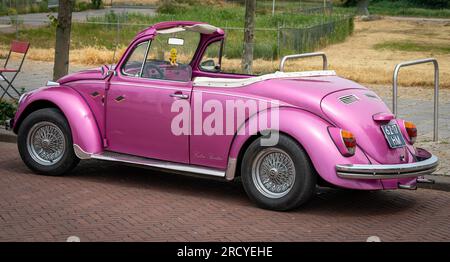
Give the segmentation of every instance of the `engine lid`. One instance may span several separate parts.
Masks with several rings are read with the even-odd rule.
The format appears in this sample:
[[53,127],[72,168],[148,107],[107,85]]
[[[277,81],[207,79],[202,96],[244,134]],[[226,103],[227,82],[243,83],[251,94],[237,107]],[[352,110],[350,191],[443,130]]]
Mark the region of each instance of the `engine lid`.
[[368,155],[379,163],[386,164],[398,164],[408,162],[408,152],[406,147],[396,148],[390,148],[382,131],[381,126],[395,120],[389,109],[383,101],[373,92],[369,90],[355,89],[349,89],[332,93],[324,97],[321,103],[321,108],[324,114],[337,126],[350,131],[355,135],[358,146],[364,150]]

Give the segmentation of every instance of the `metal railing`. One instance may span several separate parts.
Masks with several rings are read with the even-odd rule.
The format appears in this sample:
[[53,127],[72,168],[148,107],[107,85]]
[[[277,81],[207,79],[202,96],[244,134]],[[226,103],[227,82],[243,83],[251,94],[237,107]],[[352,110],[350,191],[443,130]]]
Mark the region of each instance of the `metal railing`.
[[313,52],[315,53],[311,53],[297,54],[284,56],[281,60],[279,69],[281,73],[282,72],[284,71],[284,65],[287,60],[301,58],[313,57],[317,56],[321,56],[323,59],[323,70],[327,70],[328,66],[328,62],[326,54],[322,52]]
[[420,64],[433,63],[434,67],[434,110],[433,137],[433,141],[438,141],[438,127],[439,105],[438,103],[439,99],[439,68],[438,61],[434,58],[425,58],[427,59],[422,59],[410,61],[403,62],[399,64],[397,64],[394,70],[393,79],[393,112],[395,116],[397,116],[398,110],[398,76],[400,68]]

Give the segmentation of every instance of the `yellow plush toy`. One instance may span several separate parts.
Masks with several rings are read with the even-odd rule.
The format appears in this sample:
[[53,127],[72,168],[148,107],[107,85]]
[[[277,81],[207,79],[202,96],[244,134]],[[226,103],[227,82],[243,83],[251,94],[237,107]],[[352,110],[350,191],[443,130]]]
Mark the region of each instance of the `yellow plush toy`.
[[177,61],[177,50],[174,48],[173,47],[170,51],[170,55],[169,60],[171,65],[174,66],[178,66]]

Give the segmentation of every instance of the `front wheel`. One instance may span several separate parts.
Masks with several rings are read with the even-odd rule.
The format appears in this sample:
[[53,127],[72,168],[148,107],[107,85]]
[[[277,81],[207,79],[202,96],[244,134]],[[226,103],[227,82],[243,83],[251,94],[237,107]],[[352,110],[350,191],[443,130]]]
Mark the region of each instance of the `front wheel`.
[[24,162],[30,169],[39,174],[50,175],[55,176],[64,174],[72,169],[78,164],[79,160],[74,153],[71,131],[67,121],[60,111],[54,108],[44,108],[36,111],[27,116],[23,121],[19,128],[17,141],[18,145],[18,149],[21,157]]
[[265,147],[261,146],[261,138],[256,139],[247,149],[244,155],[241,168],[242,182],[245,190],[250,198],[260,206],[264,208],[283,211],[295,208],[309,200],[315,191],[316,183],[316,178],[314,170],[307,155],[301,146],[291,138],[281,134],[277,146]]

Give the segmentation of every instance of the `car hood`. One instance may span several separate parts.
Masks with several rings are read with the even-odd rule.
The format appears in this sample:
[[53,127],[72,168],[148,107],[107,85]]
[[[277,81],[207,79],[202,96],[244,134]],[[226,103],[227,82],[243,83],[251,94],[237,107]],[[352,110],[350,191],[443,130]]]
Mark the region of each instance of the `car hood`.
[[63,84],[74,81],[83,80],[101,80],[106,78],[107,77],[106,73],[109,69],[109,67],[105,65],[103,65],[103,66],[95,68],[84,70],[64,76],[56,81],[60,84]]

